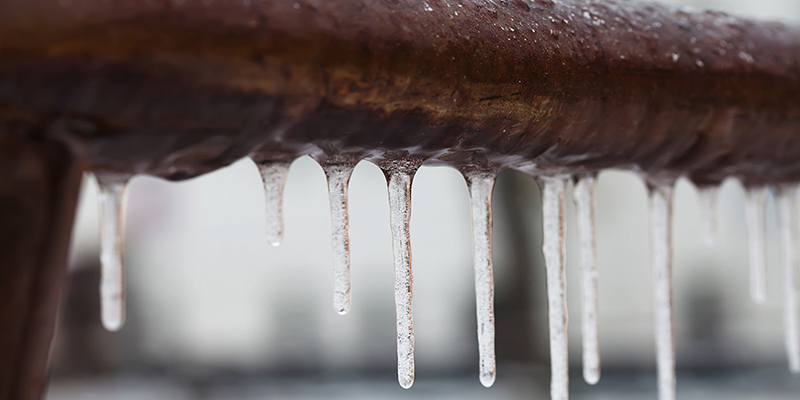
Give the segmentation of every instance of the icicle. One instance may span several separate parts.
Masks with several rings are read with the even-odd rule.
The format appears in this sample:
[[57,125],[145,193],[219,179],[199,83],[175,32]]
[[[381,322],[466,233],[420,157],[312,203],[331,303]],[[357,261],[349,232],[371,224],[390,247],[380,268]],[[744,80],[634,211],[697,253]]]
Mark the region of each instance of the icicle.
[[716,245],[717,217],[717,211],[718,191],[718,187],[704,187],[702,188],[698,188],[697,195],[698,204],[700,211],[700,215],[703,232],[704,240],[707,246],[712,247]]
[[597,275],[595,229],[595,199],[596,179],[593,175],[579,178],[574,189],[574,198],[577,208],[577,227],[580,240],[580,245],[583,298],[582,319],[583,351],[583,376],[585,381],[591,385],[598,383],[600,376],[600,365],[597,312]]
[[491,202],[492,191],[495,179],[495,172],[469,172],[465,174],[470,191],[473,232],[473,251],[475,282],[480,368],[480,382],[486,387],[493,386],[496,376],[495,343],[494,302],[494,287],[492,263],[492,225]]
[[551,400],[568,400],[568,351],[566,293],[565,260],[565,243],[564,239],[565,231],[565,190],[567,182],[567,177],[541,177],[543,213],[543,252],[546,266],[551,366]]
[[273,246],[279,246],[282,240],[284,228],[282,211],[283,195],[284,186],[291,162],[270,162],[258,164],[265,190],[266,210],[266,222],[267,240]]
[[756,303],[761,304],[765,302],[766,298],[766,283],[765,224],[765,203],[767,192],[766,188],[762,187],[747,189],[745,209],[748,230],[749,244],[750,286],[751,297]]
[[117,174],[105,173],[95,173],[99,189],[101,248],[101,277],[100,288],[101,310],[101,320],[104,327],[109,331],[115,332],[121,329],[125,321],[125,315],[123,249],[125,225],[124,208],[125,193],[129,177]]
[[353,164],[325,164],[323,168],[327,177],[332,221],[332,238],[334,277],[334,308],[339,314],[343,315],[349,312],[351,305],[350,256],[349,239],[349,224],[347,200],[348,183],[354,168]]
[[390,165],[384,168],[388,183],[390,214],[390,223],[392,234],[393,244],[395,279],[395,295],[397,326],[398,380],[402,388],[408,389],[413,385],[415,368],[414,363],[414,341],[412,307],[413,285],[411,261],[410,234],[409,230],[411,198],[411,185],[416,168],[405,165]]
[[651,188],[650,195],[650,218],[651,230],[653,270],[655,284],[656,322],[656,341],[659,400],[674,400],[676,391],[674,337],[673,322],[672,261],[672,183]]
[[795,250],[796,241],[795,230],[796,206],[795,201],[796,187],[781,188],[778,199],[780,231],[783,251],[784,289],[784,309],[785,343],[790,371],[795,374],[800,373],[800,329],[798,325],[798,307],[795,268],[796,259]]

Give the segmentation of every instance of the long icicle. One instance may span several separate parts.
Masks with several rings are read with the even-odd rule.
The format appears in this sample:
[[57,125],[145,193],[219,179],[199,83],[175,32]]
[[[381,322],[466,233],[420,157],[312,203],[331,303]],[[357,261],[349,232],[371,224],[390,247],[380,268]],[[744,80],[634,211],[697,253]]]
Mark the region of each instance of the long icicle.
[[577,209],[577,227],[580,243],[582,286],[583,291],[582,300],[582,330],[583,352],[582,356],[584,380],[591,385],[597,384],[600,378],[600,364],[597,311],[598,305],[597,282],[598,278],[596,256],[595,227],[595,200],[596,180],[595,176],[587,176],[579,179],[576,183],[574,191],[574,198]]
[[101,243],[101,277],[100,288],[101,310],[101,320],[104,327],[109,331],[118,331],[123,327],[125,320],[125,309],[124,268],[123,253],[125,226],[125,218],[124,213],[126,188],[129,177],[110,173],[95,173],[99,189],[99,203],[101,215],[100,223]]
[[797,187],[782,187],[779,192],[778,203],[780,231],[783,257],[784,307],[785,344],[790,371],[795,374],[800,373],[800,329],[798,325],[798,308],[797,289],[795,281],[796,256],[795,249],[797,240],[796,235],[796,197]]
[[559,176],[557,177],[541,177],[543,217],[543,252],[546,266],[551,366],[551,400],[568,400],[568,346],[567,327],[568,317],[566,305],[565,248],[565,191],[568,177]]
[[697,187],[697,198],[704,239],[707,246],[712,247],[716,245],[717,221],[718,188],[714,186],[710,187]]
[[348,194],[348,184],[354,168],[354,164],[324,164],[323,169],[327,177],[332,221],[332,237],[334,284],[334,295],[333,302],[335,311],[342,315],[347,314],[351,307],[350,251],[349,242],[349,223],[347,198]]
[[283,201],[283,193],[286,180],[290,167],[291,162],[278,161],[257,164],[259,169],[265,189],[266,213],[266,230],[268,242],[273,246],[279,246],[283,238],[284,226],[282,209]]
[[765,203],[767,192],[765,187],[747,188],[745,202],[745,211],[748,231],[749,249],[750,285],[750,290],[751,296],[754,302],[761,304],[766,301],[766,262],[765,243],[766,239],[765,230]]
[[672,181],[667,185],[659,185],[650,189],[650,217],[652,246],[651,250],[655,288],[656,349],[657,357],[658,391],[660,400],[674,400],[676,395],[674,333],[673,324],[672,255]]
[[414,360],[414,341],[412,308],[413,292],[413,283],[411,263],[410,230],[411,187],[413,176],[416,170],[403,166],[389,166],[383,170],[387,174],[390,212],[390,222],[393,244],[393,259],[395,275],[395,296],[397,336],[398,380],[402,388],[408,389],[413,385],[415,369]]
[[490,387],[494,384],[496,376],[494,302],[494,286],[492,260],[492,222],[491,197],[496,175],[494,172],[472,171],[464,173],[470,190],[473,233],[473,254],[476,300],[477,326],[479,348],[480,370],[479,377],[482,384],[486,387]]

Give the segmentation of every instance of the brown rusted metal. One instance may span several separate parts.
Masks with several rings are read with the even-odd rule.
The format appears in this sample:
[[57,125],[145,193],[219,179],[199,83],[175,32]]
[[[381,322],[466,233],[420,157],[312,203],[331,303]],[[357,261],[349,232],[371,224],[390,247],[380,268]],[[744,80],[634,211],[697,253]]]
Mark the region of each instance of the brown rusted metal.
[[763,183],[800,179],[800,144],[794,132],[800,124],[800,31],[781,24],[752,22],[713,12],[692,13],[672,8],[610,0],[479,1],[301,0],[200,1],[6,0],[0,4],[0,117],[3,123],[48,128],[49,134],[70,138],[96,168],[144,172],[177,179],[195,176],[255,152],[262,158],[320,152],[378,154],[387,150],[404,150],[423,157],[450,162],[486,162],[538,171],[577,171],[623,166],[710,182],[732,175]]
[[0,400],[36,399],[40,396],[74,204],[81,158],[95,169],[147,173],[172,179],[185,179],[219,168],[249,154],[259,161],[310,154],[320,159],[409,157],[463,167],[474,164],[513,167],[535,173],[584,173],[612,167],[640,169],[655,175],[688,176],[700,183],[713,183],[732,175],[753,183],[775,183],[800,180],[800,141],[795,133],[800,125],[800,30],[780,24],[753,22],[713,12],[698,12],[612,0],[429,0],[425,2],[406,0],[2,0],[0,4],[0,206],[0,249]]
[[0,340],[0,400],[36,400],[42,397],[47,381],[47,364],[51,342],[54,333],[57,307],[66,270],[66,258],[82,168],[64,145],[41,142],[5,131],[0,138],[0,244]]

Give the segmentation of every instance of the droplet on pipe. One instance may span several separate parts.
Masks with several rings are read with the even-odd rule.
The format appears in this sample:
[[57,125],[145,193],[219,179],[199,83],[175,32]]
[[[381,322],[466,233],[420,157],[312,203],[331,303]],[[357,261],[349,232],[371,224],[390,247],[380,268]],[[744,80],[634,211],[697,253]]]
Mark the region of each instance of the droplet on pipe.
[[796,255],[795,248],[797,240],[796,233],[796,199],[797,187],[780,187],[778,199],[779,222],[781,234],[784,291],[784,310],[785,344],[790,371],[795,374],[800,373],[800,328],[798,324],[798,304],[795,272],[796,264]]
[[542,191],[543,217],[543,246],[542,250],[545,257],[549,321],[550,352],[551,358],[551,400],[568,400],[568,342],[567,331],[568,315],[566,305],[565,246],[565,193],[568,177],[564,176],[546,177],[538,177]]
[[356,165],[349,164],[323,164],[323,169],[327,177],[331,211],[334,284],[334,295],[333,302],[335,311],[342,315],[347,314],[351,307],[350,251],[349,242],[348,189],[349,180]]
[[101,310],[101,321],[107,331],[117,332],[124,326],[125,318],[124,262],[123,254],[125,223],[125,195],[129,176],[112,173],[94,173],[99,189],[100,222],[101,244],[101,277],[100,288]]
[[268,242],[273,246],[280,246],[283,237],[284,227],[282,210],[283,198],[283,193],[286,179],[292,162],[278,161],[274,162],[263,162],[258,164],[259,169],[265,189],[266,213],[266,230]]
[[699,187],[697,190],[697,198],[704,240],[707,246],[712,247],[716,245],[717,222],[718,187]]
[[759,304],[763,304],[766,300],[766,259],[765,248],[766,244],[765,223],[765,203],[767,195],[767,190],[764,186],[746,189],[745,210],[748,231],[749,251],[750,283],[750,291],[753,301]]
[[395,275],[395,282],[394,286],[395,294],[397,336],[398,380],[402,388],[408,389],[413,385],[415,369],[414,360],[414,341],[412,308],[413,294],[413,283],[411,263],[410,226],[411,188],[413,177],[417,168],[404,161],[388,162],[381,166],[387,176],[393,249],[393,260]]
[[596,176],[586,176],[581,178],[576,182],[574,190],[574,199],[577,210],[577,227],[580,245],[582,284],[583,293],[582,298],[583,306],[582,310],[583,374],[584,380],[591,385],[597,384],[600,378],[600,362],[597,311],[598,305],[597,282],[598,278],[596,256],[595,225],[595,204]]
[[653,266],[655,293],[655,327],[659,400],[674,400],[676,393],[674,336],[673,322],[672,251],[672,182],[659,184],[650,189],[650,218],[652,246],[651,251]]
[[473,233],[473,254],[479,351],[480,382],[486,387],[490,387],[494,384],[496,376],[495,341],[494,300],[494,286],[492,260],[492,222],[491,199],[496,173],[485,171],[470,171],[464,173],[470,190]]

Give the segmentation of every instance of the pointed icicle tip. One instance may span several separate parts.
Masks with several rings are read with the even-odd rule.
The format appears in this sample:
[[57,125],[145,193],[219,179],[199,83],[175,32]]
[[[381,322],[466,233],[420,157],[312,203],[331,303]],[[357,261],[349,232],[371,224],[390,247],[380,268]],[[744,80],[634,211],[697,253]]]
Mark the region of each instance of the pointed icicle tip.
[[496,376],[494,301],[494,285],[492,259],[492,221],[491,198],[496,175],[495,171],[469,171],[464,173],[470,191],[473,234],[473,255],[476,301],[477,327],[479,350],[479,378],[482,385],[489,388],[494,384]]
[[597,180],[595,176],[585,176],[577,180],[574,189],[574,198],[577,214],[577,227],[580,246],[582,285],[582,334],[583,354],[582,359],[584,380],[591,385],[598,384],[600,377],[599,339],[597,313],[598,306],[597,283],[598,276],[597,269],[595,231],[595,196]]
[[415,372],[414,353],[414,332],[412,307],[413,301],[413,282],[411,262],[410,229],[409,231],[411,211],[411,187],[414,174],[419,165],[412,165],[406,160],[399,160],[395,162],[390,161],[381,166],[387,178],[391,227],[393,248],[393,260],[395,276],[395,292],[398,370],[398,381],[402,388],[408,389],[413,385]]
[[334,286],[333,305],[336,312],[341,315],[346,315],[351,307],[350,245],[349,240],[348,191],[349,181],[356,163],[348,163],[344,164],[338,163],[323,163],[322,167],[327,177],[331,214],[333,262]]
[[283,193],[287,176],[291,165],[291,161],[272,161],[257,163],[262,179],[265,192],[266,214],[266,231],[268,243],[275,247],[280,245],[283,238],[284,226],[282,209],[283,203]]
[[114,332],[118,331],[123,327],[125,319],[124,260],[123,252],[125,227],[125,195],[130,175],[102,172],[95,172],[95,176],[99,189],[100,222],[101,242],[101,280],[100,284],[101,316],[102,325],[109,331]]

